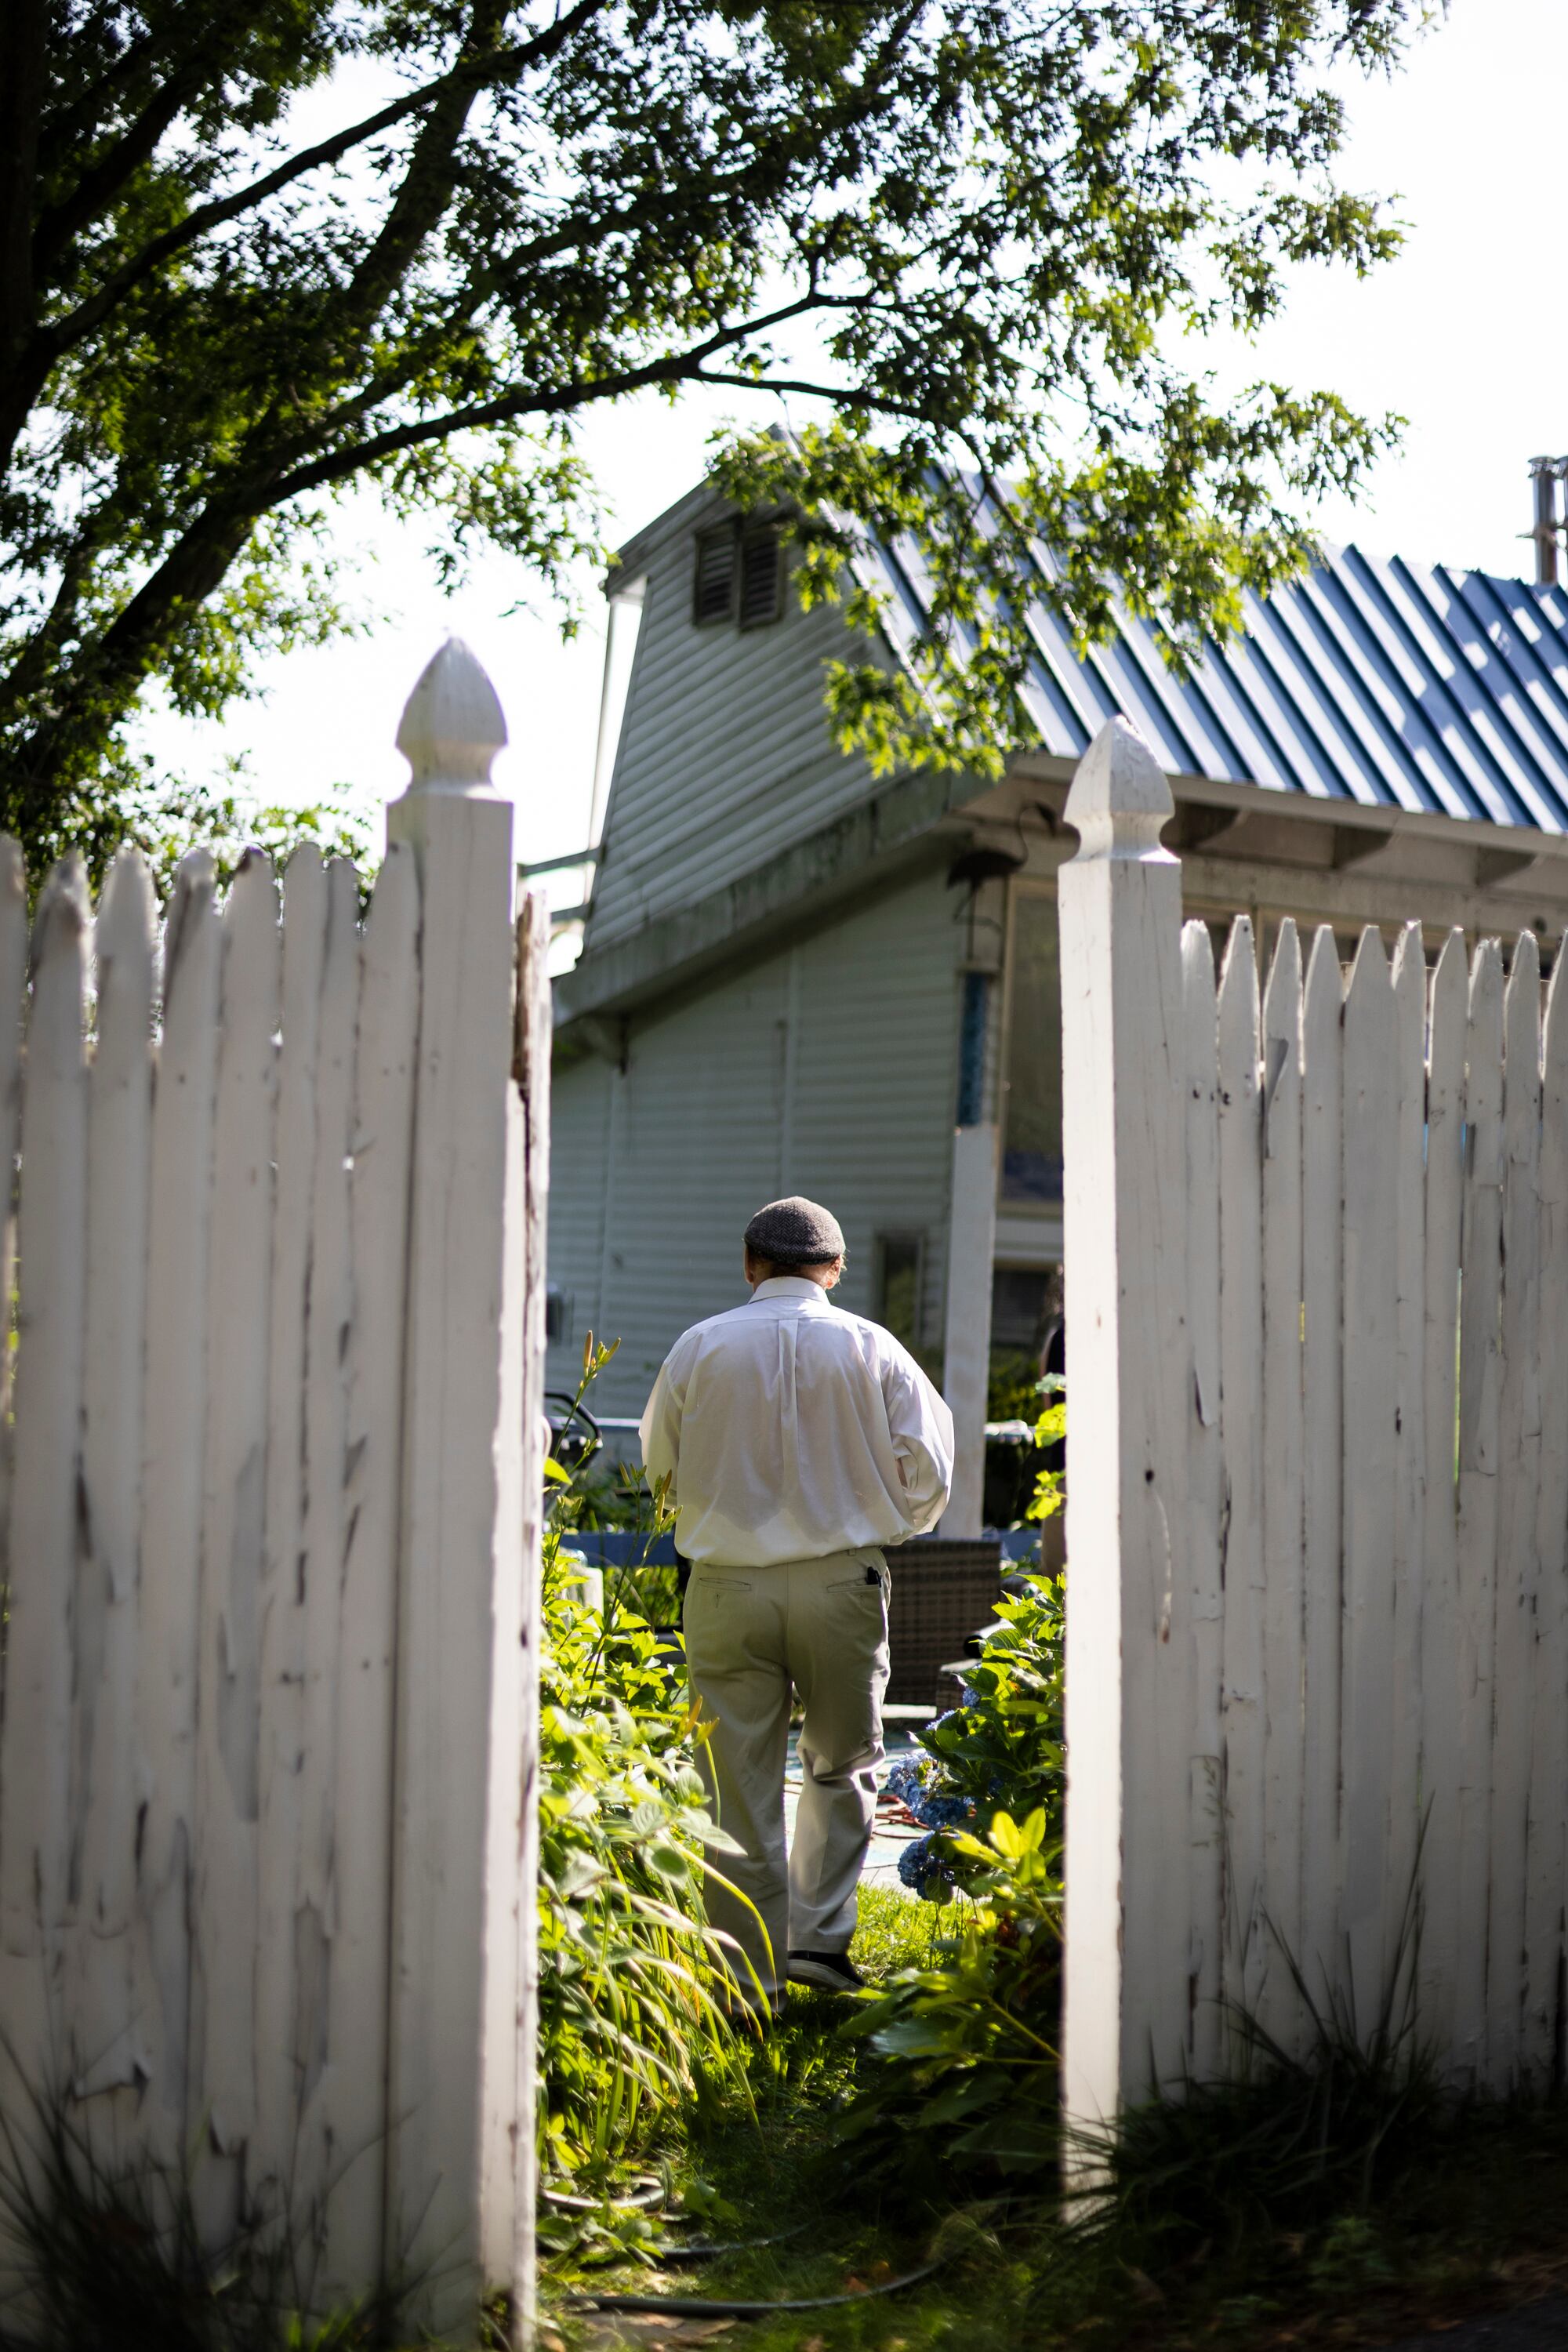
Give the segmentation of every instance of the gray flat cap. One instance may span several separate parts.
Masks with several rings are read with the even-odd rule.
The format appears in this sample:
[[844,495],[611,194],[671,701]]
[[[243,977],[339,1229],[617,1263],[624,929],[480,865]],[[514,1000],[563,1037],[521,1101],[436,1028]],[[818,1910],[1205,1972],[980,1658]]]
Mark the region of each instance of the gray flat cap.
[[753,1255],[784,1265],[815,1265],[827,1263],[846,1254],[844,1237],[838,1223],[828,1210],[799,1195],[768,1203],[752,1216],[744,1231],[744,1244]]

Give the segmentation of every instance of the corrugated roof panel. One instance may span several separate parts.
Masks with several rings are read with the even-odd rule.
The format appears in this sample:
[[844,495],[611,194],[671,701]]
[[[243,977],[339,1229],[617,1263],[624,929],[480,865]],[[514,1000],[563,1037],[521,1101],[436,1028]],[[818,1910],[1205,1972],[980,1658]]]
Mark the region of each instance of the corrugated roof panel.
[[[1115,638],[1080,661],[1062,624],[1043,598],[1029,613],[1039,670],[1029,698],[1049,751],[1075,757],[1105,718],[1119,712],[1138,725],[1168,771],[1302,794],[1558,833],[1568,831],[1568,595],[1521,583],[1373,558],[1349,546],[1264,604],[1248,598],[1242,637],[1208,647],[1185,680],[1165,668],[1148,623],[1124,614]],[[923,583],[906,570],[908,587],[920,598]],[[1048,577],[1049,551],[1036,558]]]

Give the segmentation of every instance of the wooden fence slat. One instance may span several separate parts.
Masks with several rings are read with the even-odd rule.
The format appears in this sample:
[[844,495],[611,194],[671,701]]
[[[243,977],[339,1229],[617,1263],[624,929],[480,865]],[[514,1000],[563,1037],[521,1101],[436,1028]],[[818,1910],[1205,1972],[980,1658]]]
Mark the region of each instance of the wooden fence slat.
[[192,2186],[204,2240],[214,2247],[227,2243],[237,2223],[247,2150],[258,2123],[253,2042],[242,2021],[254,2014],[259,1758],[259,1628],[268,1417],[268,1314],[270,1283],[279,971],[277,897],[269,859],[249,852],[234,877],[224,916],[223,1019],[218,1075],[208,1301],[208,1360],[223,1369],[213,1387],[204,1470],[194,2044],[199,2062],[188,2132],[205,2131],[209,2145]]
[[301,842],[289,857],[283,878],[280,1047],[277,1070],[276,1204],[271,1265],[265,1535],[258,1606],[259,1706],[256,2008],[257,2130],[247,2166],[249,2189],[268,2198],[292,2182],[298,2161],[299,2084],[295,1934],[300,1863],[306,1645],[301,1592],[309,1421],[306,1393],[306,1315],[312,1286],[310,1203],[316,1157],[316,1081],[327,908],[325,868],[317,845]]
[[1486,1939],[1474,1927],[1489,1912],[1490,1747],[1492,1721],[1500,1423],[1502,1188],[1502,964],[1498,942],[1486,940],[1476,951],[1471,975],[1467,1036],[1466,1115],[1467,1146],[1463,1196],[1459,1370],[1458,1580],[1458,1621],[1457,1906],[1461,1930],[1455,1980],[1454,2060],[1461,2079],[1483,2080],[1486,2051]]
[[1336,940],[1326,926],[1316,932],[1309,961],[1303,1004],[1303,1323],[1304,1456],[1310,1466],[1304,1495],[1303,1949],[1300,1960],[1312,1998],[1322,2000],[1337,1969],[1338,1953],[1342,1495],[1342,983]]
[[1503,1095],[1502,1362],[1499,1412],[1498,1547],[1494,1647],[1494,1721],[1491,1800],[1487,2073],[1493,2088],[1506,2092],[1518,2084],[1524,1979],[1525,1883],[1537,1576],[1534,1548],[1540,1478],[1541,1400],[1539,1382],[1539,1212],[1541,992],[1537,943],[1527,931],[1518,941],[1505,999]]
[[1251,921],[1241,916],[1231,929],[1218,993],[1222,1412],[1229,1505],[1225,1564],[1223,1726],[1227,1842],[1226,1992],[1228,1999],[1255,2009],[1268,1943],[1262,1924],[1264,1844],[1262,1389],[1261,1148],[1258,976]]
[[139,1749],[147,1788],[139,1869],[142,1931],[138,1939],[138,2019],[151,2046],[150,2138],[165,2159],[184,2159],[192,1969],[188,1923],[195,1839],[195,1764],[202,1473],[206,1412],[206,1307],[222,944],[211,852],[198,849],[181,861],[164,930],[162,1036],[155,1076],[149,1225],[138,1701]]
[[[521,1666],[518,1693],[521,1750],[521,1853],[516,1875],[520,1891],[514,2117],[533,2116],[537,2100],[539,1794],[539,1670],[542,1633],[541,1577],[548,1427],[544,1402],[547,1276],[547,1217],[550,1178],[550,1090],[553,1024],[552,992],[548,970],[552,924],[546,893],[536,889],[525,895],[518,923],[516,1040],[513,1076],[521,1102],[523,1150],[519,1242],[524,1294],[518,1402],[523,1420],[518,1466],[523,1519]],[[525,2128],[516,2137],[517,2188],[505,2275],[513,2281],[514,2333],[522,2344],[531,2343],[536,2315],[537,2265],[533,2218],[538,2199],[535,2134]]]
[[1186,1145],[1189,1321],[1193,1377],[1188,1455],[1188,1574],[1191,1591],[1194,1705],[1191,1746],[1190,1840],[1193,1937],[1189,1965],[1191,2020],[1190,2058],[1195,2079],[1212,2078],[1220,2062],[1225,1847],[1221,1715],[1224,1605],[1222,1550],[1226,1473],[1221,1422],[1220,1265],[1217,1008],[1212,939],[1206,923],[1194,919],[1183,928],[1183,976],[1187,1080]]
[[[359,987],[358,882],[352,863],[339,856],[327,867],[328,914],[317,1083],[317,1143],[310,1216],[311,1271],[305,1400],[307,1503],[302,1559],[305,1661],[300,1870],[295,1918],[296,2046],[300,2120],[295,2200],[301,2221],[310,2218],[312,2243],[321,2243],[327,2189],[336,2155],[325,2074],[331,2063],[331,2019],[355,1998],[353,1977],[342,1979],[338,2002],[329,2000],[330,1967],[336,1929],[336,1758],[341,1682],[347,1434],[347,1351],[353,1311],[350,1220],[350,1163],[353,1142],[354,1066]],[[349,1816],[342,1823],[342,1843],[360,1835],[366,1825]]]
[[1398,1979],[1390,1990],[1402,2015],[1413,1993],[1417,1937],[1421,1710],[1420,1645],[1425,1481],[1425,1176],[1426,969],[1421,928],[1413,922],[1402,932],[1394,959],[1395,1086],[1395,1454],[1397,1468],[1394,1561],[1393,1678],[1390,1688],[1391,1794],[1388,1859],[1384,1884],[1384,1950],[1402,1958]]
[[414,1092],[419,1010],[418,890],[412,850],[391,845],[373,893],[361,950],[351,1205],[353,1290],[347,1352],[347,1433],[341,1642],[343,1670],[336,1759],[336,1819],[346,1830],[338,1841],[331,1984],[342,1990],[331,2007],[330,2107],[336,2169],[327,2215],[322,2302],[381,2273],[387,2133],[385,2064],[389,2009],[387,1926],[391,1898],[393,1705],[403,1404],[403,1347]]
[[1531,1681],[1531,1742],[1525,1921],[1526,1980],[1520,2056],[1521,2077],[1536,2092],[1552,2086],[1557,2044],[1565,1895],[1565,1826],[1568,1822],[1568,985],[1561,950],[1554,961],[1545,1018],[1542,1061],[1542,1112],[1540,1163],[1539,1372],[1542,1432],[1536,1532],[1537,1594]]
[[1362,934],[1345,997],[1343,1066],[1344,1112],[1343,1650],[1342,1720],[1342,1909],[1351,2000],[1359,2031],[1367,2032],[1376,2019],[1384,1990],[1384,1898],[1387,1864],[1392,1746],[1389,1709],[1393,1668],[1394,1506],[1396,1468],[1396,1172],[1397,1110],[1394,1011],[1387,961],[1379,934],[1369,927]]
[[14,1353],[9,1344],[16,1268],[15,1175],[21,1108],[22,1027],[26,999],[28,929],[25,867],[19,845],[11,836],[0,835],[0,1564],[4,1561],[8,1526],[12,1465]]
[[1458,1619],[1456,1433],[1461,1213],[1465,1150],[1464,1117],[1468,979],[1463,932],[1454,929],[1445,943],[1431,980],[1426,1135],[1424,1282],[1424,1415],[1426,1436],[1422,1543],[1421,1644],[1422,1932],[1416,2007],[1422,2031],[1445,2057],[1453,2046],[1455,1979],[1460,1933],[1457,1847],[1459,1769],[1458,1651]]
[[152,1101],[152,1024],[156,913],[151,877],[140,854],[125,849],[116,857],[105,884],[96,926],[97,1043],[89,1079],[86,1333],[82,1441],[81,1540],[76,1595],[77,1683],[72,1910],[76,1924],[68,1967],[68,2047],[72,2077],[82,2095],[131,2086],[150,2071],[144,2036],[137,2032],[133,1931],[139,1788],[133,1769],[139,1636],[139,1562]]
[[0,1761],[0,1942],[5,1957],[3,2012],[11,2053],[34,2088],[60,2077],[62,1936],[68,1895],[73,1654],[71,1601],[76,1571],[85,1296],[87,1093],[84,1030],[87,937],[90,917],[80,858],[73,856],[58,864],[40,894],[32,945],[32,999],[21,1121],[23,1168],[19,1203],[19,1305],[5,1720]]
[[1296,924],[1289,919],[1281,925],[1265,997],[1263,1019],[1263,1478],[1265,1800],[1263,1880],[1267,1921],[1260,2018],[1275,2041],[1283,2048],[1298,2047],[1304,2018],[1289,1963],[1300,1965],[1301,1946],[1302,1657],[1304,1461],[1302,1363],[1301,961]]

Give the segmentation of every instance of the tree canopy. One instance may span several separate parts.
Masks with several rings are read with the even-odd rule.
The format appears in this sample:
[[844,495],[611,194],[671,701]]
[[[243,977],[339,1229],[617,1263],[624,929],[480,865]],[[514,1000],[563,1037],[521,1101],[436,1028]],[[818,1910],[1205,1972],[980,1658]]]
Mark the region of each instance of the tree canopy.
[[[829,681],[836,727],[879,762],[985,759],[1029,730],[1016,699],[1037,543],[1054,551],[1046,592],[1085,642],[1107,628],[1114,594],[1156,617],[1175,659],[1306,558],[1311,500],[1353,481],[1392,426],[1355,415],[1331,390],[1260,383],[1228,400],[1200,372],[1205,328],[1266,321],[1303,257],[1370,268],[1397,240],[1384,206],[1335,177],[1345,127],[1335,68],[1390,68],[1426,12],[1420,0],[11,0],[0,16],[0,821],[37,849],[113,839],[137,697],[155,676],[183,711],[220,713],[268,646],[328,638],[346,617],[332,551],[333,499],[357,482],[426,527],[445,575],[489,541],[557,589],[596,541],[593,487],[577,444],[593,408],[646,387],[723,386],[757,419],[717,455],[719,478],[742,503],[776,505],[803,544],[802,593],[846,595],[852,619],[875,620],[845,561],[864,533],[910,534],[931,579],[931,621],[901,673],[848,662]],[[757,394],[788,394],[795,429],[770,433]]]

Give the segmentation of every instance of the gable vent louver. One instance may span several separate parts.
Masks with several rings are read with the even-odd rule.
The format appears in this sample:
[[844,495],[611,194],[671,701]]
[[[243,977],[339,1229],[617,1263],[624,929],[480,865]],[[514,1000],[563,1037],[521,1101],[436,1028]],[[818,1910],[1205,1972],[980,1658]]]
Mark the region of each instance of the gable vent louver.
[[739,625],[743,629],[764,625],[779,617],[781,582],[780,543],[776,533],[771,530],[752,534],[742,541]]
[[738,550],[734,532],[726,530],[700,535],[697,541],[693,618],[698,625],[724,622],[731,617]]

